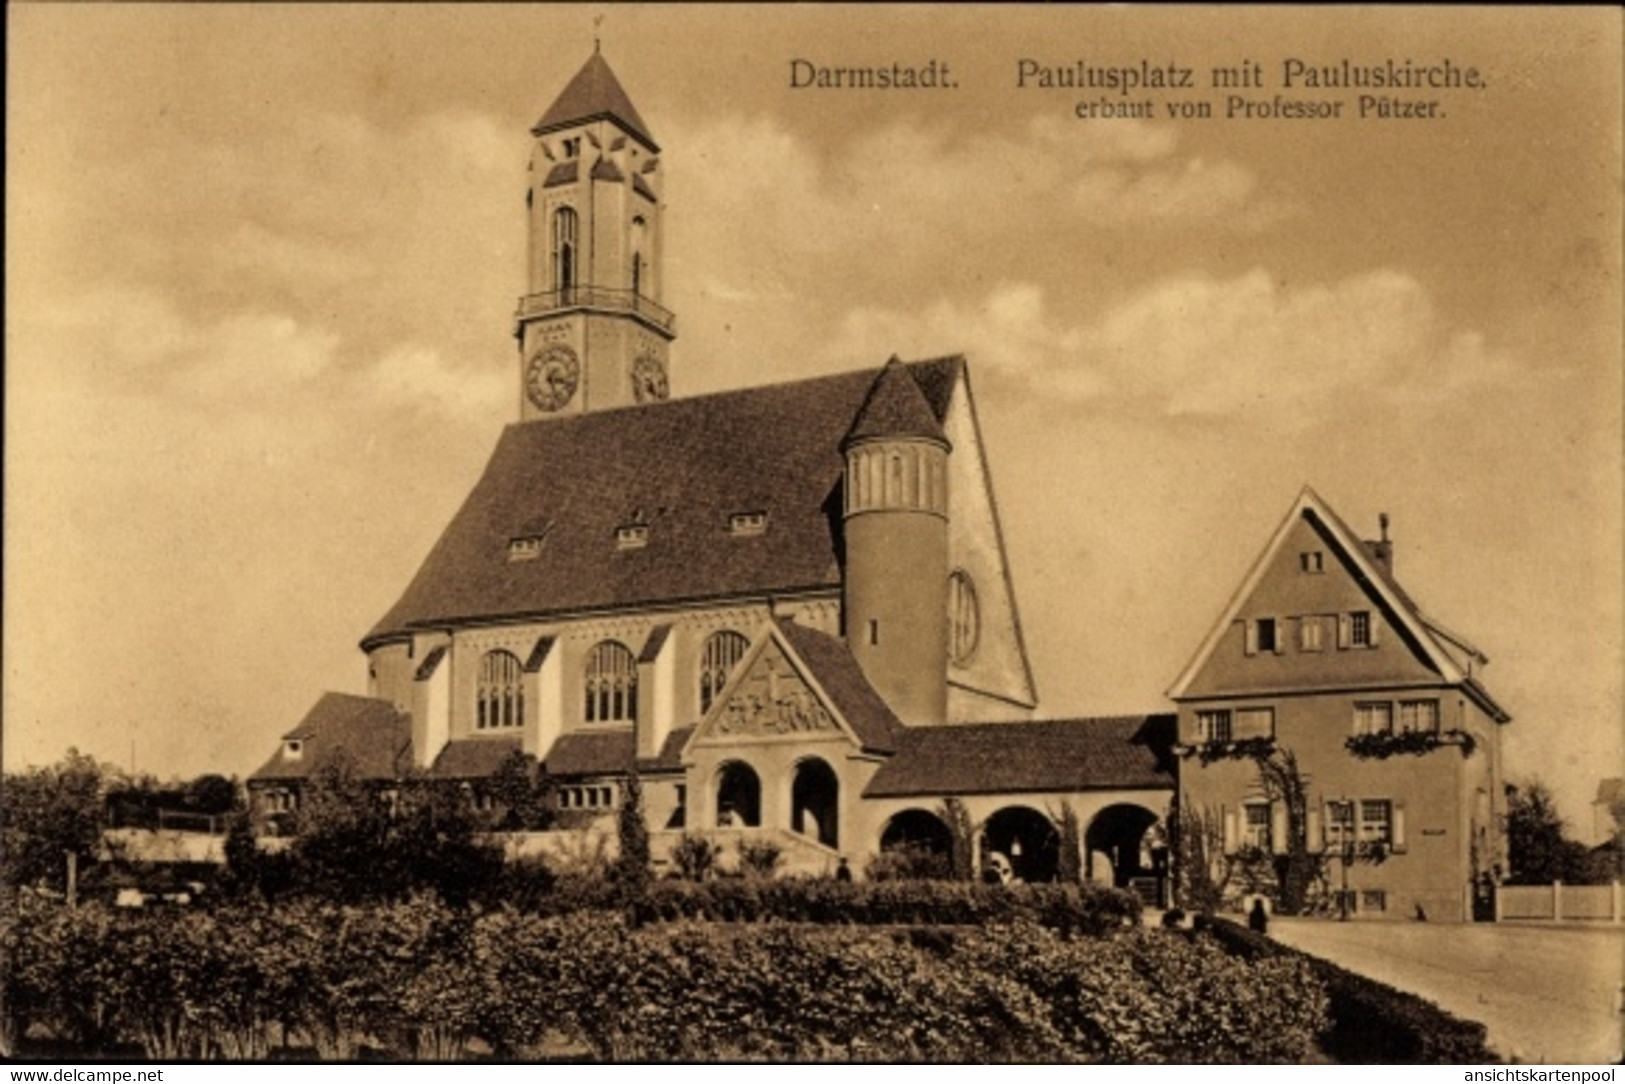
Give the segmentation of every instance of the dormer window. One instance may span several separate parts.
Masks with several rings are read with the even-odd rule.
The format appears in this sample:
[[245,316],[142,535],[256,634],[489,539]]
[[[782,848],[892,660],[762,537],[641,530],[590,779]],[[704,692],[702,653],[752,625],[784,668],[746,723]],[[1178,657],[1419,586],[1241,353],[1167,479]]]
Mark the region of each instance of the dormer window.
[[304,744],[302,739],[296,738],[284,739],[283,748],[284,759],[294,761],[302,759]]
[[508,560],[513,561],[533,560],[539,556],[542,541],[541,536],[524,536],[510,539],[508,550]]
[[767,513],[764,511],[735,513],[730,516],[729,525],[730,533],[735,536],[754,536],[764,534],[767,526]]
[[645,547],[648,543],[649,529],[647,524],[624,524],[616,529],[616,541],[617,549],[622,550],[636,549]]

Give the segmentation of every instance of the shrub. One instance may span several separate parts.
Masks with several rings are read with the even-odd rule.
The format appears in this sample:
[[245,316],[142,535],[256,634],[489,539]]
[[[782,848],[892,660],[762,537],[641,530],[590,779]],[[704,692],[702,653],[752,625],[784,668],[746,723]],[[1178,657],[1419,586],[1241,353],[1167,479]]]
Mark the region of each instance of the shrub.
[[739,844],[741,870],[747,875],[763,878],[771,878],[783,858],[782,848],[769,840],[744,840]]
[[1233,955],[1252,962],[1291,959],[1302,961],[1328,991],[1328,1026],[1320,1042],[1326,1053],[1342,1063],[1479,1064],[1498,1060],[1486,1045],[1486,1029],[1482,1024],[1457,1018],[1430,1002],[1278,943],[1227,920],[1214,919],[1208,929],[1214,939]]
[[718,856],[717,848],[708,838],[686,832],[672,848],[670,856],[680,875],[688,880],[697,882],[705,879],[714,870]]
[[865,872],[868,881],[915,880],[945,881],[952,879],[952,861],[950,855],[943,855],[922,844],[905,844],[885,849],[870,861]]
[[[670,881],[653,890],[643,905],[714,911],[737,920],[722,926],[683,921],[637,927],[618,907],[548,916],[451,908],[433,895],[353,907],[304,898],[271,908],[257,902],[208,912],[116,914],[107,908],[18,907],[0,916],[1,970],[11,1028],[41,1023],[94,1055],[135,1041],[157,1058],[268,1058],[272,1040],[307,1044],[325,1059],[351,1059],[380,1041],[388,1057],[462,1058],[478,1038],[500,1057],[532,1057],[565,1041],[600,1059],[1278,1061],[1304,1057],[1325,1020],[1320,987],[1301,958],[1230,956],[1209,939],[1137,929],[1093,941],[1068,940],[1024,917],[1033,901],[1010,903],[1010,920],[980,928],[751,925],[798,899],[836,907],[864,899],[871,915],[900,915],[925,896],[904,891],[845,897],[835,882],[808,882],[798,895],[792,882],[736,880],[705,885]],[[956,886],[966,907],[988,902],[968,886]]]

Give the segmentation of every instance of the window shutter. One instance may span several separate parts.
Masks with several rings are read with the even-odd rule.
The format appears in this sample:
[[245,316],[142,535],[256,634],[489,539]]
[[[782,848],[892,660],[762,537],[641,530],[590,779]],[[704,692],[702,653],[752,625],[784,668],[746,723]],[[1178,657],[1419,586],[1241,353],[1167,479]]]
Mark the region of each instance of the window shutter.
[[1238,814],[1236,809],[1229,807],[1222,807],[1223,843],[1223,851],[1226,856],[1234,855],[1238,851],[1239,838]]
[[1289,819],[1286,801],[1278,801],[1271,804],[1271,848],[1274,854],[1285,854],[1288,850],[1288,831]]
[[1244,654],[1251,657],[1258,652],[1258,635],[1256,622],[1248,620],[1243,622],[1244,626]]
[[1373,609],[1370,613],[1368,619],[1368,646],[1375,647],[1379,641],[1379,629],[1380,623],[1378,610]]
[[1337,645],[1340,650],[1349,648],[1351,639],[1351,616],[1347,613],[1341,613],[1337,615],[1338,624]]
[[1274,653],[1280,655],[1284,654],[1287,637],[1287,620],[1283,618],[1275,618]]
[[1312,854],[1318,854],[1324,851],[1324,841],[1322,833],[1322,813],[1320,809],[1311,808],[1306,811],[1306,850]]
[[1391,807],[1391,845],[1393,852],[1402,853],[1406,850],[1406,827],[1405,808],[1403,802],[1395,801]]

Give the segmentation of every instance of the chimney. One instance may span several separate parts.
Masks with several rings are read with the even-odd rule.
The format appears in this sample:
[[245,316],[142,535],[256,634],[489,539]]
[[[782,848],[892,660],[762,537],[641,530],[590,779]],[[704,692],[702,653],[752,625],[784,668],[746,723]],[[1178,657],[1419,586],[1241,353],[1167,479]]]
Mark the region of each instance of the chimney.
[[1393,549],[1389,534],[1390,518],[1387,512],[1381,512],[1379,516],[1380,539],[1376,541],[1367,541],[1366,545],[1369,553],[1387,571],[1392,573],[1393,567]]

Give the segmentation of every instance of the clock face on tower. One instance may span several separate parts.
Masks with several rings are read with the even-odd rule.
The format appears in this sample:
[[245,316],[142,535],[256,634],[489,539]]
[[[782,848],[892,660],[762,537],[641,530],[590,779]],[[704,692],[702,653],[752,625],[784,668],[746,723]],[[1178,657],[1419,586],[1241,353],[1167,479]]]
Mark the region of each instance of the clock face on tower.
[[658,357],[649,353],[644,353],[635,358],[631,371],[632,388],[636,401],[640,403],[654,401],[665,400],[669,394],[668,380],[664,366]]
[[528,397],[537,408],[545,412],[555,412],[570,403],[579,382],[579,363],[575,351],[568,346],[556,344],[541,349],[532,355],[526,367],[526,389]]

